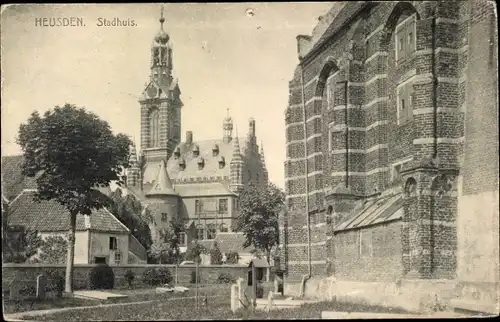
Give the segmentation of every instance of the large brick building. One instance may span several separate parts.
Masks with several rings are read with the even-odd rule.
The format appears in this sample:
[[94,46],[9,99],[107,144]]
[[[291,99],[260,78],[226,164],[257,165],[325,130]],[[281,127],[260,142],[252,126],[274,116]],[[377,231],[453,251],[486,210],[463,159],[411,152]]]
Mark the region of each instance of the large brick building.
[[327,291],[318,291],[315,287],[325,287],[331,291],[334,286],[314,278],[336,277],[337,293],[359,287],[366,300],[384,302],[379,294],[391,294],[387,287],[394,286],[399,298],[409,289],[408,302],[416,302],[414,284],[425,285],[425,293],[431,294],[430,288],[445,300],[460,295],[463,302],[498,303],[499,268],[498,263],[498,148],[497,33],[494,6],[485,0],[453,1],[370,2],[364,1],[337,3],[320,20],[311,36],[297,36],[299,62],[289,86],[289,105],[286,111],[286,141],[285,186],[288,212],[281,218],[282,265],[286,272],[284,291],[327,295]]
[[213,240],[218,232],[230,232],[237,214],[239,193],[244,186],[250,182],[262,187],[267,185],[268,175],[265,163],[263,148],[257,144],[255,120],[250,118],[247,137],[239,137],[233,135],[233,120],[228,114],[221,122],[221,138],[205,140],[195,140],[192,131],[187,131],[185,141],[181,141],[181,110],[183,106],[178,82],[173,76],[173,51],[169,35],[163,29],[163,13],[160,19],[161,28],[154,38],[151,48],[150,82],[143,91],[140,101],[141,115],[141,145],[139,154],[132,146],[131,166],[127,171],[127,189],[149,208],[153,217],[152,230],[153,241],[159,236],[158,231],[169,227],[170,220],[179,216],[185,224],[186,233],[181,236],[182,242],[185,246],[191,239]]

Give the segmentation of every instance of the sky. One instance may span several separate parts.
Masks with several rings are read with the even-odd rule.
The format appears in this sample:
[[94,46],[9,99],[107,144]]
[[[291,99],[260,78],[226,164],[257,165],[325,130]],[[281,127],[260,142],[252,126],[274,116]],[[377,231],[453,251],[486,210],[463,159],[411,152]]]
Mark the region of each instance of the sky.
[[[18,5],[2,6],[1,23],[1,66],[2,72],[1,139],[2,155],[21,154],[21,149],[15,142],[20,124],[26,121],[34,110],[43,112],[56,106],[70,103],[93,112],[108,122],[115,133],[125,133],[140,144],[140,106],[137,100],[149,78],[150,49],[153,38],[160,28],[159,20],[161,4],[91,4],[85,5]],[[214,3],[179,4],[169,3],[164,5],[164,30],[168,33],[173,44],[174,75],[178,78],[183,103],[181,133],[184,141],[186,131],[193,131],[194,141],[222,137],[222,122],[228,108],[241,137],[247,134],[249,117],[255,118],[258,144],[263,144],[270,180],[279,186],[284,187],[285,134],[284,113],[288,103],[288,84],[298,63],[296,39],[297,34],[311,34],[320,16],[328,12],[333,3]],[[72,27],[44,27],[35,25],[35,19],[73,17],[81,18],[86,26]],[[127,20],[134,20],[136,27],[113,27],[97,26],[99,18]]]

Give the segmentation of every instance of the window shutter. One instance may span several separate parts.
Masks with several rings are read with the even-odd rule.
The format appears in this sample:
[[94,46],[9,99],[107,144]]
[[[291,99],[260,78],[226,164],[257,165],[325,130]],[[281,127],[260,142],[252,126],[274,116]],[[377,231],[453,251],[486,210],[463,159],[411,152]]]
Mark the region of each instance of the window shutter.
[[407,87],[406,92],[408,103],[407,111],[406,116],[406,121],[411,121],[413,118],[413,104],[414,106],[413,97],[413,84],[414,83],[410,82],[405,86]]

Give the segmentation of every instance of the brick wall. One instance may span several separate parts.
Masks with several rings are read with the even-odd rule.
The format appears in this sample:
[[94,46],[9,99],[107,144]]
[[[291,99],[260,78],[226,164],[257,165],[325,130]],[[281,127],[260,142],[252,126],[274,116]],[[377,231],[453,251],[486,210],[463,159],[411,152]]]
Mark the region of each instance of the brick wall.
[[[301,65],[297,68],[290,83],[289,106],[285,114],[287,154],[285,165],[285,189],[288,207],[295,210],[289,213],[288,253],[298,256],[289,267],[289,279],[300,280],[300,274],[307,271],[307,246],[299,242],[306,234],[307,213],[305,195],[309,193],[309,212],[323,212],[331,203],[325,202],[324,189],[345,185],[346,157],[348,155],[349,189],[351,194],[362,199],[392,187],[390,172],[393,163],[408,162],[416,166],[436,153],[442,169],[458,169],[462,152],[463,124],[464,83],[463,72],[467,51],[462,38],[466,29],[461,13],[465,11],[463,2],[423,2],[391,2],[374,4],[333,37],[323,50],[303,61],[304,102],[302,98]],[[397,24],[412,15],[416,15],[416,50],[410,58],[396,63],[394,33]],[[410,82],[415,94],[413,104],[413,120],[403,126],[397,124],[397,86]],[[345,104],[343,83],[335,86],[333,104],[328,106],[324,89],[329,77],[334,82],[349,79],[347,109]],[[446,260],[435,258],[435,265],[442,265],[452,275],[454,268],[453,259],[443,240],[434,253],[450,257]],[[450,198],[446,216],[454,218],[456,214],[456,199]],[[415,208],[417,213],[426,208],[433,209],[430,199],[421,198],[419,202],[427,205]],[[420,177],[428,186],[436,174],[432,171]],[[306,190],[305,163],[306,155],[308,162],[308,181]],[[315,263],[318,272],[327,262],[320,260]],[[353,55],[347,64],[344,58],[345,51]],[[432,13],[436,14],[435,31],[432,30]],[[417,247],[424,241],[414,241],[409,247]],[[326,245],[327,232],[320,235]],[[346,146],[346,122],[349,139]],[[324,252],[331,251],[330,247],[323,247]],[[304,105],[306,126],[304,131]],[[332,257],[325,253],[324,258]],[[434,87],[434,69],[436,82]]]
[[353,230],[337,232],[334,237],[335,259],[335,275],[338,279],[364,281],[393,281],[403,276],[401,237],[402,221],[395,221],[387,224]]
[[[64,276],[65,272],[65,265],[51,265],[21,264],[3,264],[2,271],[2,280],[6,282],[17,276],[15,279],[27,284],[36,284],[36,277],[41,274],[47,273],[48,270],[55,270]],[[246,266],[220,265],[215,266],[199,266],[200,284],[214,284],[220,273],[230,274],[235,279],[242,277],[246,280],[248,270]],[[119,266],[111,266],[115,275],[115,287],[119,288],[128,285],[124,277],[125,273],[128,269],[132,270],[135,274],[134,285],[145,286],[142,282],[142,273],[148,268],[154,268],[167,267],[170,271],[175,281],[176,268],[175,265],[123,265]],[[77,289],[84,289],[88,287],[88,275],[91,269],[97,265],[89,264],[87,265],[74,265],[74,287]],[[178,276],[178,282],[182,285],[188,285],[191,279],[191,275],[195,270],[195,265],[191,266],[182,266],[177,268]]]

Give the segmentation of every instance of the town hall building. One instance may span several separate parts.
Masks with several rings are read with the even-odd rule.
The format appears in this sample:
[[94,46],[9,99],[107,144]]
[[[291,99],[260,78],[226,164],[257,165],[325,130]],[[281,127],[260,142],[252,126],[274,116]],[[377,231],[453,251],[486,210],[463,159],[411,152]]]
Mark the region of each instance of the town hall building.
[[154,38],[151,48],[150,80],[143,92],[139,101],[141,112],[141,129],[140,150],[139,154],[134,146],[131,150],[130,167],[127,171],[127,190],[137,197],[151,212],[154,222],[151,226],[153,240],[158,240],[160,230],[169,228],[171,219],[179,219],[184,223],[185,231],[181,237],[181,243],[185,245],[192,240],[214,240],[217,234],[231,232],[238,212],[238,195],[249,182],[264,188],[269,180],[264,157],[263,146],[257,144],[255,120],[249,119],[247,136],[238,137],[237,128],[234,134],[234,123],[229,114],[221,121],[221,137],[213,139],[197,139],[192,131],[187,131],[184,141],[181,140],[181,118],[183,106],[178,80],[173,77],[173,50],[169,35],[164,31],[163,24],[165,20],[162,13],[160,20],[160,30]]

